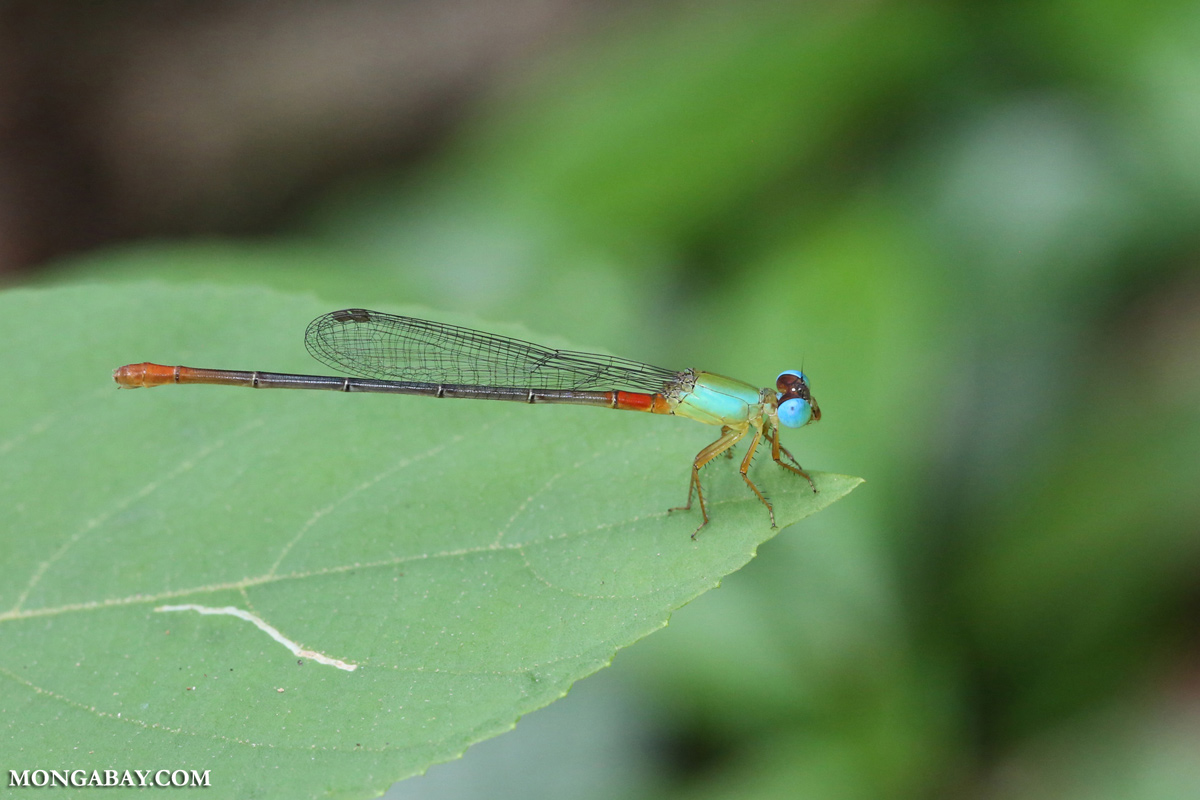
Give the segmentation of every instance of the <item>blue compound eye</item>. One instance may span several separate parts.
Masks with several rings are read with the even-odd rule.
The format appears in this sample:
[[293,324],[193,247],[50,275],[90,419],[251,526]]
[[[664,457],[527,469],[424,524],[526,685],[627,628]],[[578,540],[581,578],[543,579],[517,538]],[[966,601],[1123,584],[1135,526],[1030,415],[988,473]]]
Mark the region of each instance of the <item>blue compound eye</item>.
[[784,426],[792,428],[800,428],[809,422],[812,416],[812,410],[809,402],[801,398],[790,398],[779,405],[777,411],[779,422]]

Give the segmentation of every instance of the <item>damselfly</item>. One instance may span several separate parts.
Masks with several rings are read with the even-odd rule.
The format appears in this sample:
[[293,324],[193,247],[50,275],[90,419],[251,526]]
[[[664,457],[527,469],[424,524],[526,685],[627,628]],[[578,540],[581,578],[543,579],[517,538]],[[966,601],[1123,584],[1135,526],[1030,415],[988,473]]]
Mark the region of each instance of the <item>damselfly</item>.
[[694,457],[686,505],[671,510],[689,510],[695,496],[703,518],[692,538],[709,522],[699,474],[704,466],[748,435],[752,437],[738,472],[766,509],[775,528],[773,505],[748,476],[751,460],[764,437],[770,442],[772,459],[785,469],[807,480],[815,493],[817,485],[779,441],[779,426],[798,428],[821,418],[804,373],[790,369],[779,374],[774,388],[761,388],[717,374],[690,369],[674,371],[612,356],[553,349],[517,339],[441,323],[359,309],[347,309],[326,314],[310,323],[304,339],[311,356],[348,377],[195,368],[144,363],[123,366],[114,371],[114,380],[124,388],[152,387],[172,383],[429,395],[438,398],[465,398],[587,405],[679,416],[722,427],[720,436]]

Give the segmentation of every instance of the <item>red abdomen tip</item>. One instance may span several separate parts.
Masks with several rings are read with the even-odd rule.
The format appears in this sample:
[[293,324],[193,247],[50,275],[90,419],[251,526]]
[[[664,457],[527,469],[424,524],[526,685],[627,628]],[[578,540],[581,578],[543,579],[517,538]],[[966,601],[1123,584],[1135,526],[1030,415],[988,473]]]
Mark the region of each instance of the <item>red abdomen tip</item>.
[[113,377],[116,383],[123,388],[136,388],[151,387],[175,382],[175,368],[149,363],[126,365],[114,370]]

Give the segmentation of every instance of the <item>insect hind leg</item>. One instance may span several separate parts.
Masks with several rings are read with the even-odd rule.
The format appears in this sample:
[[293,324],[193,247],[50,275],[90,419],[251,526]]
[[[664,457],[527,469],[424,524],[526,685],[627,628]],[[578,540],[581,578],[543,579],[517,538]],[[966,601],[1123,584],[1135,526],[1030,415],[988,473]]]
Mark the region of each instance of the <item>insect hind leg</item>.
[[693,541],[701,529],[707,525],[709,521],[698,472],[713,459],[732,448],[738,441],[746,435],[746,430],[739,430],[724,426],[720,437],[704,448],[695,456],[689,484],[688,500],[684,506],[672,508],[668,511],[690,510],[692,504],[693,492],[698,499],[702,516],[702,522],[692,534]]

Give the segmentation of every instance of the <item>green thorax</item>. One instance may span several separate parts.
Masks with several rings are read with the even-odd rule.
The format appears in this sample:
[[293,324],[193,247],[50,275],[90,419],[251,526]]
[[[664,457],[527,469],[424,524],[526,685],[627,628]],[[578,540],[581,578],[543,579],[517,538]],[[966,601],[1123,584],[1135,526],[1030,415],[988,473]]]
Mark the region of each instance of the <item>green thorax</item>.
[[674,403],[672,414],[693,419],[707,424],[741,426],[761,412],[762,397],[760,389],[740,381],[712,373],[689,371],[683,373],[679,383],[668,392],[668,399]]

